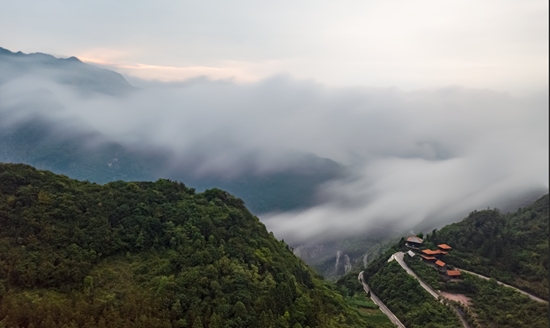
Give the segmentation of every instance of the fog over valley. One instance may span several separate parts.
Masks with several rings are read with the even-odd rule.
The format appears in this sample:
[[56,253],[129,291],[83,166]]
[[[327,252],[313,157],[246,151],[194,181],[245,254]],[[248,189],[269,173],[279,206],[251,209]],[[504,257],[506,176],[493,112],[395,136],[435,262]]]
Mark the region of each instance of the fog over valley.
[[550,133],[549,72],[549,1],[537,0],[436,1],[314,0],[263,2],[246,0],[220,1],[112,1],[27,0],[1,3],[0,22],[0,327],[292,328],[491,327],[548,327]]
[[[37,121],[51,140],[76,140],[77,135],[91,152],[108,144],[132,156],[125,158],[128,164],[143,165],[132,178],[150,179],[167,178],[180,180],[190,187],[211,188],[212,181],[256,183],[268,176],[279,182],[277,193],[286,194],[285,186],[292,190],[291,181],[298,177],[310,179],[305,190],[292,191],[309,200],[286,208],[267,208],[254,211],[274,234],[294,245],[379,230],[399,232],[437,227],[463,217],[474,209],[505,206],[506,202],[532,194],[541,195],[548,191],[548,94],[516,96],[503,92],[454,86],[406,91],[394,88],[354,87],[333,87],[307,79],[299,79],[287,74],[275,75],[255,82],[237,83],[231,80],[213,80],[205,77],[176,82],[147,81],[129,77],[134,87],[129,86],[120,75],[93,67],[74,59],[75,65],[54,67],[36,61],[26,72],[4,62],[0,67],[7,73],[0,83],[0,124],[3,134],[4,151],[0,151],[0,161],[12,161],[29,149],[19,149],[18,156],[5,145],[21,137],[14,129]],[[99,159],[103,169],[117,165],[118,157]],[[249,202],[236,186],[231,192]],[[45,164],[37,156],[33,165]],[[276,187],[264,186],[266,194]],[[83,78],[77,81],[70,74],[77,74]]]

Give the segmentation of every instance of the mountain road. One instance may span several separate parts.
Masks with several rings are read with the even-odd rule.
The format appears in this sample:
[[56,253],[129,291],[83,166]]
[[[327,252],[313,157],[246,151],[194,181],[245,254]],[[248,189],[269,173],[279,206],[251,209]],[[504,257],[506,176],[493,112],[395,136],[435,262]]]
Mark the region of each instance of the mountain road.
[[[533,295],[517,288],[499,281],[497,281],[498,284],[511,288],[512,288],[534,300],[534,301],[548,303],[547,301]],[[475,275],[483,279],[489,280],[490,278],[473,272],[458,268],[454,268],[457,270],[465,272],[470,274]]]
[[366,293],[368,294],[370,290],[370,296],[374,303],[377,304],[382,312],[387,315],[391,322],[395,324],[397,327],[402,328],[406,328],[400,321],[382,301],[376,296],[365,282],[363,278],[363,271],[359,273],[358,278],[359,282],[361,282]]

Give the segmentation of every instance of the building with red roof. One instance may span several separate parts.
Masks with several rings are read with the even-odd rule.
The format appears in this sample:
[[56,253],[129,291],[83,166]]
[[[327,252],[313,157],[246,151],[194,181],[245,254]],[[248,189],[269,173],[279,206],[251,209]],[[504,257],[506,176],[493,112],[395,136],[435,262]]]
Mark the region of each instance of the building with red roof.
[[428,256],[420,254],[421,257],[423,261],[433,263],[436,259],[436,258],[432,256]]
[[446,270],[447,268],[447,267],[446,263],[443,262],[439,260],[438,259],[435,263],[436,267],[440,270]]
[[447,269],[446,274],[449,278],[456,279],[460,279],[462,278],[461,273],[459,270],[448,270]]
[[442,245],[438,245],[438,248],[443,251],[447,251],[447,252],[453,249],[452,248],[452,247],[449,246],[445,244],[440,244]]
[[447,254],[448,252],[443,251],[439,249],[434,251],[432,250],[422,250],[422,253],[426,254],[425,255],[438,257],[438,258],[443,255]]

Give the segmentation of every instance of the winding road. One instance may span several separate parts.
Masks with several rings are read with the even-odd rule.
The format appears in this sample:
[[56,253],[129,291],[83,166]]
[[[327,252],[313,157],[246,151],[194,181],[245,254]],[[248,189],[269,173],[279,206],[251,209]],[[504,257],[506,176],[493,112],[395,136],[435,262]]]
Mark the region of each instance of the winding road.
[[[499,281],[496,282],[499,284],[514,289],[522,294],[526,295],[527,296],[533,300],[539,302],[548,303],[547,301],[533,295],[529,293],[512,286]],[[490,278],[479,274],[462,269],[458,268],[455,269],[474,275],[475,275],[483,279],[489,280]]]
[[[441,303],[443,303],[443,296],[441,296],[429,286],[420,279],[408,265],[404,262],[403,257],[405,253],[401,252],[396,252],[398,253],[393,254],[391,258],[388,261],[395,259],[400,265],[407,273],[415,278],[425,290],[429,292],[434,298],[440,300]],[[464,328],[470,328],[470,327],[463,314],[454,307],[455,306],[447,305],[452,309],[453,309],[461,321]]]
[[382,312],[387,315],[391,322],[395,324],[397,327],[402,328],[406,328],[399,320],[380,299],[376,296],[365,282],[363,278],[363,271],[359,273],[358,278],[359,282],[361,282],[366,293],[370,292],[370,296],[374,303],[377,304]]
[[393,255],[393,256],[401,266],[402,268],[406,270],[407,273],[417,279],[421,286],[427,291],[436,299],[437,299],[441,296],[436,292],[419,278],[409,266],[405,263],[403,259],[404,253],[402,252],[398,252]]
[[[388,262],[390,262],[395,259],[399,264],[407,273],[415,278],[424,289],[436,299],[443,303],[443,297],[435,291],[428,285],[421,280],[407,264],[403,260],[405,253],[401,252],[397,252],[391,256]],[[365,282],[363,278],[363,271],[358,274],[358,280],[361,282],[366,293],[370,291],[371,299],[379,306],[381,311],[387,315],[390,320],[400,328],[406,328],[399,320],[373,292]],[[534,301],[548,303],[548,302],[531,294],[497,280],[497,283],[507,287],[512,288],[534,300]],[[464,328],[470,328],[462,313],[453,306],[449,305],[451,309],[453,309],[460,319]],[[479,277],[488,280],[491,278],[476,273],[457,268],[456,269]]]

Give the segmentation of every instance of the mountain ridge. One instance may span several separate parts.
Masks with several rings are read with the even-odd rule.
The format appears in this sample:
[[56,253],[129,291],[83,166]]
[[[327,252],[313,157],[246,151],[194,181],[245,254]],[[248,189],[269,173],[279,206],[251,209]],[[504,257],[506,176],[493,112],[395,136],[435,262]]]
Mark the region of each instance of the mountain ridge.
[[35,78],[49,79],[53,79],[55,82],[74,87],[81,92],[97,92],[113,96],[119,96],[124,95],[137,89],[129,84],[121,74],[105,69],[86,64],[76,57],[62,58],[57,58],[51,55],[42,53],[37,53],[25,54],[20,51],[15,53],[7,49],[0,47],[0,71],[3,73],[0,77],[0,84],[16,79],[23,78],[31,76]]
[[268,233],[264,225],[245,208],[241,200],[219,189],[211,189],[199,194],[181,183],[161,179],[155,182],[113,182],[103,185],[79,181],[21,164],[0,164],[0,262],[0,323],[7,327],[45,327],[68,326],[103,327],[107,326],[160,327],[352,327],[369,327],[335,290],[291,252],[287,244]]

